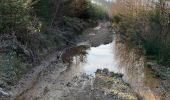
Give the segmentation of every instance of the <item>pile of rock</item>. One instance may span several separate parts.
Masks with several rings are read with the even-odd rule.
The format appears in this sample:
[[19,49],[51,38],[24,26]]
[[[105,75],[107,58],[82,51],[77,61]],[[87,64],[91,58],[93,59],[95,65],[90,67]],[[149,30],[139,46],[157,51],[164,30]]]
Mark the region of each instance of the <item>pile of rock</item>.
[[97,75],[98,74],[107,76],[112,77],[118,77],[122,78],[123,76],[123,74],[111,72],[106,68],[102,69],[96,69],[98,70],[94,73]]

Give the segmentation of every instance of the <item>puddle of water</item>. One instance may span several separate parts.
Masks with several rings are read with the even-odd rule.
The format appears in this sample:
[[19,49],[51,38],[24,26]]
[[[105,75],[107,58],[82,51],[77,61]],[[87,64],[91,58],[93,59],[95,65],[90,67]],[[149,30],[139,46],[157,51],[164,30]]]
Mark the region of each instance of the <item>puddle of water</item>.
[[91,49],[89,50],[87,50],[87,54],[88,52],[86,63],[83,64],[83,66],[80,66],[83,68],[84,72],[86,72],[88,74],[94,74],[94,72],[98,69],[108,68],[109,70],[113,71],[118,72],[118,69],[116,68],[116,64],[114,60],[114,57],[110,55],[114,55],[111,53],[113,53],[112,48],[113,43],[109,43],[111,44],[103,45],[102,45],[98,47],[91,47]]
[[[84,50],[85,49],[85,47],[82,47],[84,46],[78,48],[80,52],[84,51],[85,52],[83,53],[87,55],[79,55],[74,54],[74,52],[77,53],[75,49],[77,49],[77,48],[73,48],[66,53],[63,57],[64,57],[64,61],[68,63],[69,67],[69,68],[74,67],[78,68],[79,69],[79,73],[85,73],[90,75],[94,75],[96,70],[99,69],[101,69],[106,68],[110,70],[110,71],[119,72],[119,71],[116,66],[117,66],[116,64],[116,60],[114,60],[115,58],[113,56],[113,52],[112,47],[113,49],[113,43],[109,43],[111,44],[101,45],[98,47],[92,47],[87,50]],[[72,61],[68,61],[69,58]],[[69,55],[72,54],[71,56]],[[82,53],[78,53],[80,54]]]
[[[144,67],[144,57],[143,57],[134,49],[129,49],[130,46],[127,44],[123,44],[119,43],[114,39],[112,43],[104,45],[100,45],[99,47],[93,47],[89,48],[82,46],[77,47],[69,50],[63,55],[63,59],[65,63],[69,66],[67,71],[64,77],[69,77],[74,76],[80,73],[85,73],[90,75],[94,75],[96,70],[99,69],[107,68],[111,71],[124,74],[124,75],[123,79],[132,86],[132,88],[142,96],[144,97],[144,100],[159,100],[159,96],[158,98],[152,91],[153,88],[155,88],[159,87],[159,80],[155,78],[153,78],[151,74],[152,72],[148,69]],[[69,76],[68,74],[69,71]]]

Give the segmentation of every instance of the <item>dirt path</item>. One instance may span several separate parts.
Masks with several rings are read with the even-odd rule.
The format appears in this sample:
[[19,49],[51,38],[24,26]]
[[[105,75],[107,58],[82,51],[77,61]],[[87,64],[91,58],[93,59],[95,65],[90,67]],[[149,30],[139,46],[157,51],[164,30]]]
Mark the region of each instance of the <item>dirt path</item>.
[[[125,87],[126,84],[120,79],[122,78],[115,78],[115,80],[114,81],[106,80],[107,76],[104,78],[100,77],[93,77],[85,74],[81,74],[72,70],[65,65],[63,64],[62,60],[58,60],[58,56],[61,55],[63,50],[61,50],[51,54],[42,61],[41,65],[40,65],[36,67],[22,78],[18,83],[16,86],[12,87],[11,91],[10,92],[11,95],[10,100],[112,100],[116,98],[119,100],[125,97],[131,96],[134,99],[136,99],[132,90],[131,90],[127,85],[125,89],[121,88],[118,84],[121,83]],[[101,23],[95,28],[91,28],[84,31],[83,35],[79,37],[78,41],[77,39],[77,44],[82,44],[87,42],[89,45],[94,46],[98,46],[102,44],[108,43],[112,41],[112,37],[113,33],[112,29],[110,28],[110,24],[106,22],[102,23]],[[113,89],[113,83],[117,88],[118,89]],[[128,90],[128,94],[127,91],[122,91],[124,90]],[[115,90],[115,92],[114,92],[110,90]],[[126,96],[121,96],[122,94]],[[114,94],[112,95],[110,97],[110,94]],[[114,83],[117,82],[119,83]],[[120,97],[119,95],[120,92]]]
[[112,42],[113,38],[113,36],[114,32],[111,26],[111,23],[109,22],[100,22],[98,26],[94,28],[90,28],[84,31],[83,34],[84,35],[82,35],[78,38],[78,42],[85,42],[85,41],[89,43],[92,47],[94,47],[98,46],[102,44],[107,44],[111,42]]
[[[15,100],[129,100],[137,100],[136,94],[131,90],[127,84],[123,82],[120,76],[116,76],[111,77],[107,74],[99,74],[94,77],[84,74],[72,77],[73,76],[64,77],[62,76],[68,75],[68,72],[66,73],[61,72],[63,68],[63,66],[55,63],[49,67],[48,70],[44,71],[40,76],[37,83],[33,85],[34,86],[21,95],[16,98]],[[57,65],[58,67],[55,66]]]

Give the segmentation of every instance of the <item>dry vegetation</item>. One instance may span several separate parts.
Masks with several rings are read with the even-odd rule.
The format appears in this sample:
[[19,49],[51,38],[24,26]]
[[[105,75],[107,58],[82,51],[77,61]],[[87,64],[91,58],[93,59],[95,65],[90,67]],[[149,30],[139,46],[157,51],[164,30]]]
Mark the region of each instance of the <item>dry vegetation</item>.
[[126,37],[125,40],[129,40],[139,47],[142,47],[144,50],[146,55],[156,56],[155,57],[155,59],[157,59],[159,63],[164,64],[162,65],[170,66],[170,10],[168,5],[167,5],[169,1],[161,0],[157,2],[155,2],[147,0],[144,1],[140,0],[119,0],[118,2],[113,5],[113,10],[114,14],[112,18],[113,24],[117,32],[118,33],[122,34],[123,37]]

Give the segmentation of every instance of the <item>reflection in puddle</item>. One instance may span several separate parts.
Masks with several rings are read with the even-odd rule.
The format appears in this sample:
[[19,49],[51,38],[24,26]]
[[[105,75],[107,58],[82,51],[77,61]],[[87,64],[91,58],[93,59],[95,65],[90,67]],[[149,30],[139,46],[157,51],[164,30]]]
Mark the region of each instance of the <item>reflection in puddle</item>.
[[[78,70],[82,73],[86,73],[89,74],[94,75],[94,72],[98,69],[108,68],[111,71],[118,72],[118,71],[117,67],[112,67],[115,66],[116,66],[115,60],[114,62],[114,57],[112,56],[113,50],[112,52],[113,43],[112,43],[105,45],[101,45],[98,47],[91,47],[91,48],[87,50],[87,48],[83,47],[83,46],[75,48],[70,49],[68,52],[63,55],[63,58],[64,62],[68,64],[69,66],[69,68],[73,67],[77,67],[81,68]],[[80,55],[77,55],[78,54]]]
[[[124,80],[131,85],[132,88],[143,97],[144,100],[160,100],[153,91],[155,88],[159,87],[159,80],[152,77],[152,72],[153,71],[148,68],[144,67],[144,62],[145,60],[143,56],[141,56],[139,51],[133,48],[134,49],[132,49],[130,44],[126,43],[127,44],[123,44],[117,41],[117,39],[113,39],[115,40],[111,43],[106,45],[102,45],[98,47],[93,47],[89,48],[82,46],[70,49],[63,55],[63,59],[65,63],[69,66],[67,70],[68,71],[69,71],[70,76],[74,76],[80,73],[85,73],[89,74],[94,75],[94,72],[98,69],[108,68],[111,71],[113,71],[117,73],[123,73],[124,75]],[[65,77],[69,75],[68,74],[63,76]]]

